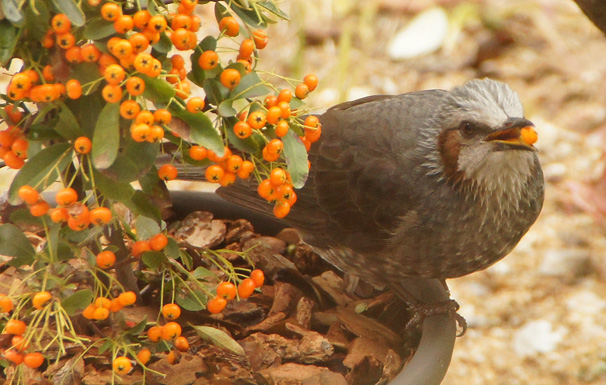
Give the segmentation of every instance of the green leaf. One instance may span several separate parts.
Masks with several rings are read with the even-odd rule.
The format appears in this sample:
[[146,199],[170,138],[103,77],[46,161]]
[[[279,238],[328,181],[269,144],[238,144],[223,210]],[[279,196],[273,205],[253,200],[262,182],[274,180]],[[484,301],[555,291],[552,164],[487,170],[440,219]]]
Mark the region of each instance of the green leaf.
[[45,36],[50,20],[50,12],[46,2],[38,1],[33,4],[30,1],[24,9],[26,19],[25,24],[25,29],[27,32],[27,37],[34,40],[40,41]]
[[155,103],[167,103],[175,96],[176,92],[174,87],[164,80],[156,78],[153,78],[143,74],[138,74],[139,77],[144,80],[146,86],[144,91],[143,96],[148,99]]
[[180,250],[178,244],[174,238],[170,237],[168,237],[168,242],[164,250],[167,256],[171,258],[176,259],[180,258]]
[[291,130],[282,139],[284,146],[283,152],[286,159],[287,169],[291,176],[294,188],[302,188],[308,176],[308,165],[307,152],[303,143],[297,135]]
[[109,349],[115,344],[114,340],[108,337],[103,344],[99,347],[98,354],[102,355],[105,352]]
[[81,136],[82,132],[78,123],[74,115],[71,111],[68,106],[61,102],[59,102],[58,105],[61,109],[61,110],[58,116],[59,120],[54,126],[55,131],[56,131],[64,138],[71,140],[75,139],[80,136]]
[[236,115],[237,114],[237,110],[232,106],[233,102],[233,100],[232,99],[228,99],[223,101],[219,104],[217,111],[220,116],[225,117],[232,117]]
[[165,254],[159,251],[147,251],[142,254],[142,260],[148,267],[153,269],[157,268],[165,262],[167,261],[167,258]]
[[267,22],[262,16],[261,19],[253,9],[246,9],[239,7],[233,7],[232,10],[238,15],[242,22],[250,27],[257,29],[263,29],[267,27]]
[[207,98],[210,104],[217,106],[224,100],[228,97],[229,93],[229,89],[221,85],[218,79],[213,78],[209,78],[204,81],[203,88],[205,92]]
[[123,154],[118,154],[117,158],[111,166],[103,171],[103,175],[104,174],[117,181],[126,183],[134,181],[138,179],[138,168],[136,162],[131,159]]
[[114,179],[98,170],[93,169],[93,174],[95,186],[106,198],[118,201],[123,203],[131,199],[135,192],[134,188],[128,182],[120,182]]
[[17,267],[23,265],[33,263],[36,252],[34,248],[21,230],[12,224],[2,224],[0,227],[0,255],[6,255],[4,256],[15,257],[9,263],[9,265]]
[[83,34],[86,39],[94,40],[98,40],[107,37],[116,33],[116,31],[112,22],[107,21],[101,17],[95,17],[87,20],[84,30]]
[[186,291],[182,293],[177,294],[176,299],[176,303],[186,310],[191,311],[200,311],[205,309],[205,305],[204,305],[207,301],[207,297],[203,292],[199,291],[194,291],[192,292],[186,289]]
[[132,140],[124,149],[123,154],[134,163],[137,168],[137,171],[133,179],[139,179],[149,172],[155,161],[159,151],[160,145],[157,143],[139,143]]
[[135,191],[134,195],[127,201],[122,202],[134,213],[138,215],[142,215],[160,220],[161,218],[161,214],[160,210],[154,203],[148,195],[140,191]]
[[2,9],[6,18],[12,23],[17,25],[22,26],[24,21],[24,18],[19,5],[20,1],[16,0],[2,0]]
[[234,99],[251,98],[267,94],[270,90],[259,77],[256,72],[251,72],[243,76],[239,84],[231,91],[230,95],[230,99]]
[[161,229],[156,220],[143,216],[139,216],[136,220],[134,225],[136,230],[137,236],[138,238],[143,240],[148,239],[157,234],[161,232]]
[[[172,43],[170,39],[165,32],[160,35],[160,40],[155,44],[152,46],[153,50],[161,54],[166,54],[170,51],[172,47]],[[158,55],[152,55],[155,57]]]
[[257,5],[263,8],[267,11],[276,16],[284,20],[290,20],[289,16],[274,4],[274,2],[270,1],[260,1],[255,3]]
[[8,62],[12,58],[14,50],[18,40],[19,30],[15,27],[7,20],[0,20],[0,66],[7,67]]
[[138,337],[139,337],[144,330],[147,325],[147,316],[145,316],[144,319],[137,324],[131,328],[127,330],[127,333],[133,336]]
[[201,338],[221,348],[226,349],[238,355],[243,356],[246,354],[242,346],[235,341],[231,336],[224,332],[218,329],[212,327],[206,326],[198,326],[190,324],[196,331]]
[[215,37],[209,35],[209,36],[205,37],[198,45],[201,49],[203,51],[212,50],[216,50],[217,46],[217,41]]
[[89,289],[82,289],[69,296],[61,301],[61,305],[70,316],[74,316],[77,311],[85,308],[92,303],[93,296],[93,292]]
[[111,166],[115,160],[118,154],[120,137],[119,116],[119,103],[107,103],[103,108],[98,118],[93,135],[92,140],[93,145],[92,150],[92,157],[93,165],[98,169],[105,169]]
[[70,20],[72,24],[79,27],[85,24],[85,16],[83,12],[75,0],[52,0],[53,3],[58,10],[62,13],[66,14]]
[[198,267],[193,271],[193,276],[197,279],[211,278],[216,277],[216,274],[215,274],[211,271],[203,267]]
[[9,202],[16,205],[20,200],[18,196],[18,190],[21,186],[26,185],[34,186],[41,191],[47,188],[48,186],[56,181],[66,168],[72,159],[72,147],[70,143],[58,143],[42,150],[27,161],[15,177],[9,190]]
[[191,128],[190,137],[192,142],[196,143],[214,151],[218,156],[222,155],[224,151],[224,147],[222,139],[218,132],[214,128],[210,119],[203,113],[192,113],[186,110],[171,108],[169,109],[173,116],[182,120]]

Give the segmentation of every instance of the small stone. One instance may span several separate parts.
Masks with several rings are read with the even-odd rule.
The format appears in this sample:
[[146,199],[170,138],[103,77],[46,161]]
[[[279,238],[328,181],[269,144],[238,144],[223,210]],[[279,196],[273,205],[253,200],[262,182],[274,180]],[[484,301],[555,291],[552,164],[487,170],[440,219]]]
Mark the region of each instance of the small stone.
[[388,54],[391,59],[398,60],[409,59],[434,52],[442,46],[447,36],[449,25],[448,17],[444,9],[440,7],[434,7],[423,12],[418,15],[400,31],[396,33],[388,47]]
[[526,323],[516,332],[513,338],[513,349],[519,356],[524,357],[532,356],[538,353],[546,353],[554,351],[562,340],[566,332],[562,327],[554,331],[552,323],[545,320],[535,320]]
[[591,263],[589,251],[582,249],[551,249],[545,251],[543,254],[543,260],[538,271],[542,274],[548,276],[568,277],[573,278],[587,275],[591,269]]

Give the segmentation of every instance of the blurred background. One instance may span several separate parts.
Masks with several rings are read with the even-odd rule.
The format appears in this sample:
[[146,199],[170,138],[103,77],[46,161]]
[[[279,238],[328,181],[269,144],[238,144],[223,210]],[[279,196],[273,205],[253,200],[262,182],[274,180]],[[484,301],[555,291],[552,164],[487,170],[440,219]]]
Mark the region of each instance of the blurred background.
[[606,179],[605,174],[606,156],[606,38],[586,17],[572,0],[489,0],[479,1],[435,0],[293,0],[282,3],[293,20],[270,27],[271,42],[261,56],[261,67],[298,78],[313,71],[320,79],[320,87],[310,96],[309,104],[322,110],[340,102],[374,94],[394,94],[429,88],[450,89],[474,78],[489,77],[507,82],[520,95],[528,118],[535,123],[539,136],[538,148],[547,183],[545,207],[538,221],[511,255],[485,271],[449,281],[452,294],[461,306],[460,312],[470,324],[467,333],[456,341],[454,357],[444,384],[451,385],[500,384],[606,384]]
[[[314,72],[320,79],[320,86],[307,100],[317,113],[339,102],[374,94],[394,94],[429,88],[450,89],[474,78],[489,77],[507,82],[519,93],[526,110],[526,117],[535,123],[539,136],[538,148],[547,184],[545,207],[538,221],[510,256],[485,271],[449,281],[452,294],[461,306],[460,314],[466,318],[469,325],[466,335],[457,339],[453,360],[444,385],[505,384],[606,384],[606,156],[606,38],[582,13],[572,0],[486,0],[482,1],[434,0],[287,0],[280,5],[292,17],[290,22],[280,22],[267,29],[271,37],[268,47],[260,53],[259,68],[297,79]],[[210,7],[202,7],[203,33],[216,33],[216,23]],[[0,192],[7,189],[13,173],[0,169]],[[207,189],[203,184],[179,184],[170,188]]]

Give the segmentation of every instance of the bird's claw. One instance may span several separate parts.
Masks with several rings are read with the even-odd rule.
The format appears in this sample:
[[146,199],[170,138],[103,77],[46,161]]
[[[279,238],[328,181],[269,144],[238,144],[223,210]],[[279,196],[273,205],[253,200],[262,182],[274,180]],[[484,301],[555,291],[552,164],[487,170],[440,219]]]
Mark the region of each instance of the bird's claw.
[[407,322],[406,329],[407,329],[416,327],[422,323],[426,317],[435,315],[446,314],[455,319],[458,326],[461,330],[457,335],[457,337],[463,336],[467,329],[467,323],[464,317],[457,312],[461,306],[453,299],[450,299],[445,301],[432,303],[425,303],[418,301],[412,301],[407,303],[411,308],[414,313],[413,317]]

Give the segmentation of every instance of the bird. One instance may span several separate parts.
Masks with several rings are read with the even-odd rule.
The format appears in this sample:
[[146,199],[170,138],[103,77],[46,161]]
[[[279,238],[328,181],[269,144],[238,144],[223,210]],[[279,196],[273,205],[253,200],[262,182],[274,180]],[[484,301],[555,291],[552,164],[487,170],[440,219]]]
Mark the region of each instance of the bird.
[[[374,284],[394,286],[407,279],[446,279],[459,277],[488,268],[511,252],[538,217],[544,201],[544,178],[534,142],[538,139],[533,123],[526,119],[520,98],[506,83],[490,79],[474,79],[449,91],[434,89],[394,95],[374,95],[336,105],[318,117],[323,130],[320,139],[311,146],[308,156],[311,165],[305,185],[297,191],[297,201],[283,221],[300,232],[304,242],[323,258],[342,271]],[[217,190],[222,198],[268,214],[272,212],[270,205],[256,194],[254,186],[237,183]]]

